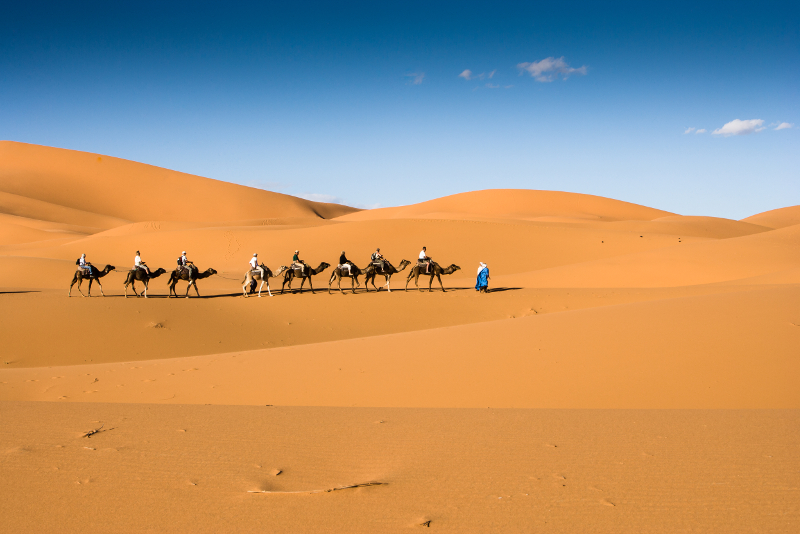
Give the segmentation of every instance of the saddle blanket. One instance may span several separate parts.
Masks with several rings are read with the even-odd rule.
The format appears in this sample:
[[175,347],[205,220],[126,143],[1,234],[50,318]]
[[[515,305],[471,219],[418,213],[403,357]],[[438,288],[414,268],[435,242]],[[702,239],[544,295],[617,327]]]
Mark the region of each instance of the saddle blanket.
[[351,267],[351,266],[347,264],[340,264],[338,266],[340,270],[345,271],[345,269],[348,273],[349,275]]

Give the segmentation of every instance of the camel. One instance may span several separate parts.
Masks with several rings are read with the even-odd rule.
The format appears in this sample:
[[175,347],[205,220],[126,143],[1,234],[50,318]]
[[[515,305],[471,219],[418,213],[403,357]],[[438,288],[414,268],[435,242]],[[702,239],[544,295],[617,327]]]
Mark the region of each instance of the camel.
[[297,271],[291,268],[286,271],[281,290],[281,294],[283,294],[284,288],[288,282],[290,292],[293,291],[290,284],[295,277],[300,277],[301,279],[300,293],[302,293],[303,284],[307,278],[313,295],[315,293],[311,281],[311,276],[321,273],[331,265],[323,261],[315,270],[306,265],[303,275],[299,275],[299,270]]
[[329,281],[329,294],[331,294],[331,286],[333,281],[336,280],[339,291],[343,294],[341,287],[341,278],[351,278],[351,288],[354,294],[356,287],[361,287],[358,281],[358,277],[364,272],[352,263],[351,262],[349,271],[342,269],[337,265],[333,271]]
[[127,291],[129,284],[138,298],[140,296],[135,289],[135,281],[141,281],[145,287],[143,294],[146,299],[149,281],[150,280],[166,273],[166,269],[160,268],[155,271],[148,274],[145,270],[137,268],[129,271],[125,283],[125,297],[128,297]]
[[264,284],[266,283],[268,289],[268,293],[271,298],[273,296],[270,289],[269,282],[269,278],[276,277],[280,275],[289,268],[285,266],[282,266],[277,273],[273,274],[271,270],[267,266],[262,264],[261,266],[264,270],[265,276],[263,280],[260,273],[260,272],[251,270],[245,273],[245,278],[243,282],[243,289],[244,297],[248,297],[247,292],[247,287],[253,283],[261,282],[258,293],[258,297],[261,297],[261,292]]
[[99,280],[110,272],[115,270],[115,267],[111,265],[106,265],[102,271],[98,271],[95,267],[91,267],[90,274],[86,273],[84,269],[78,269],[74,275],[73,280],[70,286],[68,294],[71,298],[71,290],[75,283],[78,282],[78,290],[82,297],[84,296],[81,290],[81,286],[83,279],[89,279],[88,296],[91,297],[91,286],[93,281],[96,281],[100,288],[102,297],[104,295],[102,286]]
[[381,274],[385,276],[386,284],[382,287],[386,287],[390,293],[391,292],[390,283],[391,276],[404,270],[411,262],[407,260],[403,259],[400,264],[400,269],[396,268],[387,261],[384,262],[384,271],[379,272],[377,267],[371,263],[367,268],[365,274],[365,286],[368,292],[369,290],[367,284],[371,281],[374,288],[379,292],[381,288],[375,286],[374,281],[377,275]]
[[419,291],[418,280],[419,276],[430,276],[429,287],[429,292],[432,292],[432,283],[434,276],[437,278],[440,283],[442,291],[445,292],[441,279],[441,275],[446,275],[451,274],[460,269],[458,265],[452,264],[443,270],[440,265],[432,261],[431,260],[430,270],[427,274],[424,270],[424,264],[420,265],[419,263],[412,268],[407,278],[405,291],[412,277],[415,279],[415,284]]
[[[189,281],[188,273],[183,269],[176,269],[171,272],[170,277],[168,281],[170,293],[169,297],[177,296],[175,289],[178,282],[182,280]],[[206,278],[218,273],[212,267],[201,273],[196,267],[192,266],[193,271],[192,280],[187,287],[186,298],[188,298],[189,291],[192,286],[194,286],[197,296],[199,297],[199,293],[196,282],[197,280]]]

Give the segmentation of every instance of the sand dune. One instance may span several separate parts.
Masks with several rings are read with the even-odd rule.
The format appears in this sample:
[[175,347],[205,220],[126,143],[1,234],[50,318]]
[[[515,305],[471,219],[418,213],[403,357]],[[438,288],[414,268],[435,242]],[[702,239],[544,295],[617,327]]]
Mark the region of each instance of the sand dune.
[[[248,188],[107,156],[0,141],[0,414],[0,505],[5,523],[16,532],[100,531],[185,531],[386,532],[429,527],[448,532],[528,532],[539,527],[557,532],[797,531],[800,526],[796,492],[800,359],[800,212],[796,206],[735,220],[681,215],[597,196],[547,191],[493,190],[459,194],[410,206],[361,211]],[[312,279],[317,291],[244,299],[241,283],[253,252],[272,269],[289,264],[295,248],[311,266],[337,263],[342,249],[362,269],[377,246],[391,261],[414,260],[423,244],[436,262],[461,268],[441,280],[448,292],[403,291],[410,268],[392,277],[393,292],[365,292],[363,275],[357,291],[327,293],[331,266]],[[150,281],[149,299],[123,297],[123,284],[137,249],[152,268],[173,269],[180,251],[218,274],[197,282],[202,298],[167,299],[167,274]],[[106,297],[66,298],[80,253],[99,267],[110,264],[117,269],[100,280]],[[479,294],[473,289],[478,261],[490,264],[492,293]],[[317,491],[372,481],[387,484],[329,492],[253,494],[247,491]],[[103,431],[89,438],[81,433],[102,426]]]
[[649,220],[673,214],[664,211],[606,198],[589,195],[551,191],[513,190],[496,189],[458,194],[409,206],[369,210],[342,216],[342,220],[368,220],[402,218],[460,218],[479,217],[528,220],[577,221]]
[[742,221],[777,229],[789,226],[800,224],[800,205],[768,211],[742,219]]
[[[0,145],[0,191],[68,208],[129,221],[163,220],[184,221],[220,221],[264,217],[314,217],[331,218],[357,210],[345,206],[313,202],[277,193],[222,182],[112,157],[82,152],[4,141]],[[21,208],[14,214],[41,218]]]

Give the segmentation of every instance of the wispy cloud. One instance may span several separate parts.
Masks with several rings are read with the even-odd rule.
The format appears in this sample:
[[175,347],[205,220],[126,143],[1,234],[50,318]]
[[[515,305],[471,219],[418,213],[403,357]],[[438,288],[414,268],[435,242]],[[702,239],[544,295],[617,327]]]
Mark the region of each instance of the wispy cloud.
[[696,130],[695,129],[694,127],[688,127],[684,132],[684,134],[689,134]]
[[760,119],[742,120],[736,119],[725,124],[712,132],[715,135],[719,135],[725,137],[743,135],[747,135],[755,132],[759,132],[765,129],[764,125],[764,120]]
[[484,85],[486,86],[486,87],[491,89],[495,89],[500,88],[500,85],[488,83]]
[[423,72],[417,72],[419,73],[414,73],[406,74],[405,77],[411,78],[410,83],[410,84],[415,85],[417,85],[422,84],[425,77],[425,73]]
[[496,74],[496,69],[487,74],[484,72],[477,74],[473,73],[470,69],[466,69],[457,76],[468,80],[482,80],[487,78],[490,79]]
[[707,130],[705,129],[699,129],[697,130],[696,130],[695,134],[699,134],[706,133]]
[[340,204],[361,209],[376,209],[381,207],[381,203],[368,204],[356,203],[352,203],[334,195],[314,193],[303,193],[296,196],[304,199],[316,202]]
[[328,194],[308,193],[302,193],[298,195],[298,197],[316,202],[330,203],[341,204],[345,204],[344,199],[333,195]]
[[795,125],[792,123],[783,122],[778,125],[778,126],[773,129],[776,130],[790,129]]
[[564,60],[563,56],[559,58],[549,57],[539,61],[518,63],[517,67],[520,71],[520,75],[524,71],[529,73],[536,81],[543,82],[550,82],[556,79],[560,76],[565,80],[571,75],[583,75],[587,74],[587,67],[583,66],[576,68],[570,67]]

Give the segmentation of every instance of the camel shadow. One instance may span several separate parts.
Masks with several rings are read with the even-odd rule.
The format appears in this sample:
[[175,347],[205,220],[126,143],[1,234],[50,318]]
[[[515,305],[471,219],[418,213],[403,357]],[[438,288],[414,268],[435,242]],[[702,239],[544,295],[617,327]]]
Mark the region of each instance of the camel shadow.
[[42,291],[30,290],[20,290],[18,291],[0,291],[0,295],[7,294],[18,294],[35,293],[39,293]]
[[487,293],[489,293],[511,291],[521,290],[523,288],[517,287],[499,287],[495,288],[489,288],[487,289]]

